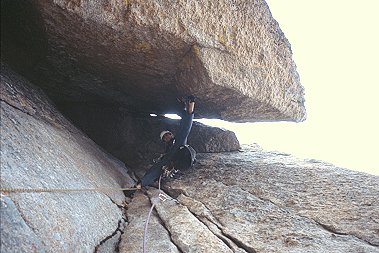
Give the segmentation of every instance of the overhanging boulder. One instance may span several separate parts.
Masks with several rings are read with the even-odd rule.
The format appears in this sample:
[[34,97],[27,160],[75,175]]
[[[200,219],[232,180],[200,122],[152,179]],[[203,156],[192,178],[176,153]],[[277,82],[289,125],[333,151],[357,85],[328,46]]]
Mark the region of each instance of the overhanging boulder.
[[[6,52],[5,59],[17,67],[35,83],[41,84],[51,98],[58,103],[77,101],[105,102],[119,104],[137,111],[163,113],[175,111],[175,98],[190,93],[196,95],[202,103],[198,113],[198,117],[217,118],[233,121],[301,121],[305,119],[303,91],[292,55],[290,44],[271,15],[269,8],[263,0],[255,0],[239,2],[206,0],[198,1],[92,1],[88,0],[76,1],[63,0],[55,1],[36,0],[27,5],[22,1],[3,1],[2,6],[10,19],[2,18],[2,31],[25,34],[11,37],[1,34],[10,40],[2,41],[2,52]],[[20,51],[37,50],[26,43],[20,45],[16,50],[5,50],[20,40],[35,41],[34,45],[47,45],[38,47],[38,55],[24,53],[20,56]],[[25,55],[36,60],[27,67],[18,64],[25,59]],[[20,18],[24,22],[13,22],[12,12]],[[17,7],[7,10],[10,2]],[[19,15],[18,9],[24,10],[24,15]],[[30,24],[34,29],[27,29]]]

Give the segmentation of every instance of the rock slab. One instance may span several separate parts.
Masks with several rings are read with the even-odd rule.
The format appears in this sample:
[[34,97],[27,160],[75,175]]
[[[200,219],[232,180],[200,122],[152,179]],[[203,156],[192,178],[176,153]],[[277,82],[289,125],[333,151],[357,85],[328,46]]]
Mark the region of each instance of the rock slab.
[[[176,243],[182,252],[214,253],[222,252],[227,253],[232,253],[233,251],[219,238],[208,229],[209,228],[199,220],[189,211],[187,207],[181,204],[173,199],[169,197],[164,201],[157,201],[156,209],[159,215],[170,232],[172,240]],[[159,193],[158,189],[149,193],[151,198],[156,198]]]
[[378,189],[379,177],[342,169],[326,163],[296,159],[289,155],[276,152],[266,152],[255,146],[245,147],[242,152],[223,154],[199,154],[197,163],[193,171],[178,179],[167,182],[164,186],[165,190],[198,217],[208,221],[209,228],[216,226],[222,234],[247,252],[379,252],[378,233],[379,194]]
[[[330,164],[319,161],[298,159],[287,154],[262,150],[258,145],[243,146],[242,151],[229,153],[203,153],[198,155],[198,161],[192,171],[188,171],[177,179],[164,180],[162,193],[165,197],[158,200],[159,189],[148,188],[146,193],[149,197],[151,203],[156,203],[156,213],[172,241],[181,252],[234,252],[238,253],[285,252],[379,253],[378,228],[379,193],[377,188],[379,177],[336,167]],[[128,234],[124,234],[123,240],[127,240]],[[140,220],[138,227],[144,226]]]
[[[102,150],[92,141],[62,116],[40,90],[2,64],[1,71],[1,188],[20,188],[75,189],[105,187],[114,187],[131,186],[134,182],[127,176],[127,170],[123,164]],[[111,191],[109,192],[35,193],[7,193],[7,197],[13,201],[20,215],[47,252],[86,252],[93,251],[100,242],[115,231],[123,215],[122,210],[115,204],[122,205],[125,199],[123,191]],[[1,235],[12,235],[9,241],[20,241],[22,234],[17,234],[11,226],[1,226]]]
[[1,252],[13,253],[22,252],[46,252],[44,247],[40,239],[27,224],[20,214],[17,208],[13,202],[10,198],[4,195],[0,195],[0,221],[1,233],[0,242],[1,240],[0,248]]
[[[151,207],[151,203],[148,197],[138,191],[135,195],[132,201],[128,206],[127,215],[129,223],[124,232],[119,248],[119,253],[138,253],[143,252],[144,230],[145,224]],[[146,242],[147,252],[155,252],[176,253],[180,252],[176,246],[171,240],[169,233],[165,228],[156,212],[154,211],[151,216],[148,226],[147,240]]]

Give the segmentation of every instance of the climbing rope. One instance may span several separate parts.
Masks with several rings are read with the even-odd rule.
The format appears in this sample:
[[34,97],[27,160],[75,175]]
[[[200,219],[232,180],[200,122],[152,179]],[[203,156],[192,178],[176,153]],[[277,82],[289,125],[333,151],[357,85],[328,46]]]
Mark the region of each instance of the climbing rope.
[[[141,190],[138,188],[115,188],[109,187],[87,188],[55,188],[51,189],[45,188],[13,188],[10,187],[6,188],[0,188],[0,192],[7,193],[37,193],[48,192],[52,193],[52,192],[56,193],[79,192],[100,192],[113,191],[136,190]],[[161,175],[158,182],[159,188],[159,193],[158,197],[152,200],[152,205],[149,211],[147,219],[145,223],[144,229],[143,246],[143,253],[146,253],[146,251],[148,224],[153,210],[158,202],[167,200],[167,196],[162,192],[161,187],[161,180],[162,176]]]
[[[147,241],[148,224],[152,213],[152,212],[155,207],[156,204],[160,201],[164,202],[164,201],[168,199],[166,195],[164,194],[163,193],[161,189],[161,181],[162,175],[159,177],[158,186],[159,191],[158,198],[152,199],[152,205],[149,211],[147,219],[145,223],[144,229],[143,246],[143,253],[146,253],[147,245],[146,247]],[[159,201],[156,201],[157,200]]]
[[148,224],[153,210],[155,206],[155,203],[153,203],[149,211],[146,222],[145,223],[144,229],[143,246],[143,253],[147,253],[146,252],[147,246],[146,248],[147,240]]
[[103,187],[100,187],[96,188],[71,188],[73,189],[67,188],[56,188],[52,189],[42,188],[0,188],[0,192],[4,192],[25,193],[30,193],[51,192],[97,192],[116,191],[133,190],[137,190],[137,188],[121,188]]

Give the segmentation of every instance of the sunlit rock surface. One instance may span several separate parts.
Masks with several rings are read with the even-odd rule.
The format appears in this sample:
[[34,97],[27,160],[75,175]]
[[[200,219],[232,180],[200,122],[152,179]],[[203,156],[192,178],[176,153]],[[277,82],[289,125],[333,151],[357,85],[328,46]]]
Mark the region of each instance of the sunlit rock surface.
[[[123,164],[105,152],[62,116],[39,89],[33,88],[31,84],[21,77],[2,65],[1,74],[1,187],[44,189],[80,189],[87,188],[132,186],[133,182],[127,174],[127,170]],[[35,244],[35,250],[41,253],[43,248],[48,252],[91,252],[103,240],[114,232],[123,218],[123,212],[121,208],[125,199],[123,191],[112,191],[103,193],[93,192],[53,193],[6,193],[5,203],[2,199],[1,212],[7,214],[12,211],[11,217],[18,217],[19,221],[11,222],[2,220],[1,237],[4,252],[12,252],[5,249],[15,241],[22,243],[30,241]],[[20,252],[28,252],[25,247],[19,246]],[[8,202],[13,202],[16,208],[9,209],[13,204],[2,205]],[[18,233],[20,226],[29,228],[22,229],[24,233]],[[2,217],[8,219],[9,214]]]
[[1,246],[0,245],[1,252],[41,252],[41,253],[46,251],[40,239],[28,225],[23,218],[17,209],[13,201],[7,196],[2,194],[0,197],[0,222],[1,234],[0,238]]
[[[212,252],[205,248],[211,244],[209,239],[200,239],[206,229],[220,239],[224,247],[230,248],[220,252],[368,252],[379,252],[378,220],[379,208],[379,177],[339,168],[327,163],[297,159],[287,154],[263,151],[257,146],[244,146],[243,151],[225,154],[200,154],[195,168],[180,178],[166,182],[163,187],[165,192],[178,200],[169,199],[158,204],[157,212],[168,230],[172,235],[172,239],[183,252]],[[189,221],[193,224],[201,224],[202,229],[190,229]],[[149,195],[153,200],[157,192],[149,190]],[[180,238],[184,231],[188,236]]]
[[[74,1],[68,0],[23,2],[25,1],[4,1],[2,17],[2,52],[3,58],[21,71],[31,80],[45,89],[55,103],[87,102],[120,104],[134,111],[163,113],[175,111],[176,98],[191,93],[199,97],[202,105],[198,110],[198,117],[219,118],[231,121],[299,121],[305,120],[304,94],[292,55],[290,44],[273,18],[267,5],[263,0],[239,1],[216,1],[211,0],[191,1],[140,1],[134,0],[96,1],[88,0]],[[19,18],[21,22],[13,22],[14,15]]]
[[[379,177],[343,169],[316,160],[300,160],[284,153],[263,151],[257,146],[244,146],[241,151],[218,153],[199,153],[194,168],[176,179],[163,179],[162,187],[168,199],[162,203],[157,201],[158,190],[153,187],[134,193],[127,199],[121,191],[101,193],[88,192],[74,193],[3,193],[0,214],[8,219],[1,222],[1,238],[3,247],[27,250],[32,246],[42,252],[93,252],[140,252],[143,241],[143,229],[151,203],[157,203],[147,234],[147,244],[149,252],[294,252],[378,252]],[[42,93],[21,77],[2,65],[1,84],[1,187],[48,188],[83,188],[132,186],[133,182],[129,177],[123,164],[106,153],[62,116]]]
[[[139,191],[134,197],[132,203],[128,206],[127,215],[129,223],[124,232],[120,245],[119,244],[120,253],[141,253],[143,249],[144,227],[151,207],[151,203],[148,197]],[[149,221],[146,245],[147,249],[147,252],[154,252],[177,253],[181,252],[171,240],[169,232],[165,228],[160,219],[156,214],[155,209]]]
[[[195,115],[237,121],[302,121],[305,117],[303,92],[292,56],[290,46],[264,1],[255,0],[242,2],[228,1],[98,1],[82,0],[30,1],[2,0],[1,59],[24,75],[25,79],[1,65],[1,187],[48,188],[85,188],[130,186],[134,185],[123,163],[104,151],[109,152],[142,173],[139,167],[144,167],[163,151],[158,138],[160,131],[167,129],[175,131],[178,121],[148,117],[150,113],[162,114],[177,111],[177,97],[190,94],[198,96]],[[215,128],[211,130],[195,123],[189,141],[199,153],[194,168],[177,179],[163,179],[163,190],[167,196],[166,201],[157,202],[157,185],[124,197],[123,191],[67,193],[2,193],[1,200],[1,237],[2,250],[53,252],[141,252],[144,225],[152,202],[157,204],[150,221],[147,244],[149,252],[237,252],[379,252],[379,177],[355,172],[314,160],[300,160],[286,154],[263,151],[257,146],[243,147],[242,152],[216,153],[200,153],[239,150],[239,145],[233,133]],[[41,91],[33,86],[29,81],[41,87],[71,120],[67,120]],[[78,105],[87,105],[86,112]],[[71,123],[78,125],[89,137]],[[93,138],[102,148],[88,138]]]

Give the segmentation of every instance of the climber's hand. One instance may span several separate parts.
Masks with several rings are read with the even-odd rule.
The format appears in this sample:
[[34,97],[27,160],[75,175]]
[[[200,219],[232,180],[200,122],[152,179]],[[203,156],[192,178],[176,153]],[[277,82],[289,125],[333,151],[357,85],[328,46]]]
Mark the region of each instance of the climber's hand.
[[195,102],[196,98],[194,95],[190,95],[188,96],[187,96],[186,100],[189,102]]

